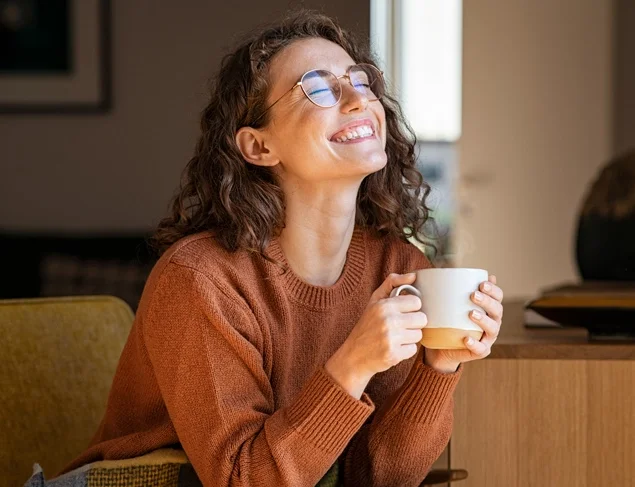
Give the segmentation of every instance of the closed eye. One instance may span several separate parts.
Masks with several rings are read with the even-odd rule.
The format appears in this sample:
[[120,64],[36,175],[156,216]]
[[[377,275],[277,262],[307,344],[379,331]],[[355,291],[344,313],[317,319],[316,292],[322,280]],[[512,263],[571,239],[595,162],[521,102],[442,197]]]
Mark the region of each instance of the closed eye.
[[309,96],[321,94],[326,93],[331,91],[330,89],[326,88],[322,89],[319,89],[310,91],[308,94]]

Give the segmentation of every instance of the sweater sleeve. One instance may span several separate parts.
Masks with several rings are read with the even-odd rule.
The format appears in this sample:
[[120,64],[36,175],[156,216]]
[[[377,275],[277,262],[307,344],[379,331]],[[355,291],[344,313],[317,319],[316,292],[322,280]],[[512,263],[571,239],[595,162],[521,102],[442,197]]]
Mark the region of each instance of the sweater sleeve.
[[205,275],[193,269],[170,262],[160,277],[143,320],[144,341],[163,398],[179,440],[204,486],[314,486],[335,462],[375,408],[367,395],[356,401],[334,382],[323,369],[316,371],[289,406],[276,410],[272,388],[263,364],[260,329],[253,315],[240,300],[226,295]]
[[345,486],[363,485],[382,486],[419,486],[449,441],[452,430],[453,418],[453,393],[462,372],[462,364],[455,373],[443,374],[424,364],[422,359],[423,347],[416,358],[409,375],[404,383],[382,406],[375,414],[371,422],[363,427],[350,443],[343,457]]

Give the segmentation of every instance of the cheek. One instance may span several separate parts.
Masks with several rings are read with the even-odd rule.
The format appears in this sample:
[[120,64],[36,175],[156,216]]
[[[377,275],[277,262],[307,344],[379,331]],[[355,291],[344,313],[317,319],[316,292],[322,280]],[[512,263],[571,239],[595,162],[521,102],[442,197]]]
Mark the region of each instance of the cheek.
[[385,111],[382,104],[378,103],[377,107],[374,111],[377,120],[378,120],[380,127],[380,136],[384,150],[386,146],[387,127],[386,124]]
[[291,144],[297,147],[305,147],[308,149],[318,143],[324,142],[326,130],[328,122],[325,118],[325,112],[314,106],[308,107],[298,107],[295,112],[284,117],[284,128],[280,133],[283,138],[285,143]]
[[328,148],[328,128],[334,125],[329,120],[327,110],[316,107],[313,109],[308,109],[304,110],[296,117],[289,120],[290,124],[290,133],[295,134],[288,139],[294,145],[293,149],[296,155],[303,156],[311,154],[315,157],[321,157],[320,154],[324,155],[324,150]]
[[328,121],[324,119],[324,113],[315,113],[311,110],[303,107],[292,114],[280,117],[280,121],[275,135],[276,141],[276,148],[282,162],[281,170],[285,173],[292,174],[306,180],[320,179],[323,169],[329,166],[323,163],[330,161],[333,155],[326,139],[327,133]]

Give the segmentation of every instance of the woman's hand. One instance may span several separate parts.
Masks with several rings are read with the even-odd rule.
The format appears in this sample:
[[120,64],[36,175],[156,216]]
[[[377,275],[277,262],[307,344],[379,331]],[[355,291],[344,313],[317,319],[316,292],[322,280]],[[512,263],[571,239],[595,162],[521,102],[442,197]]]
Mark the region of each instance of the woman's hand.
[[470,312],[470,318],[485,331],[480,340],[466,339],[467,350],[459,350],[425,349],[424,363],[440,371],[448,373],[456,371],[460,363],[486,358],[490,353],[491,347],[498,337],[503,317],[503,290],[496,285],[496,276],[490,275],[488,281],[481,283],[478,290],[472,294],[471,300],[485,311],[485,315],[475,311]]
[[427,316],[420,311],[421,301],[417,296],[405,295],[390,297],[391,290],[401,285],[415,282],[415,273],[401,275],[391,273],[382,284],[373,294],[363,314],[343,344],[325,365],[326,371],[354,397],[359,398],[373,375],[386,370],[402,361],[412,357],[417,353],[418,343],[422,337],[421,329],[427,324]]

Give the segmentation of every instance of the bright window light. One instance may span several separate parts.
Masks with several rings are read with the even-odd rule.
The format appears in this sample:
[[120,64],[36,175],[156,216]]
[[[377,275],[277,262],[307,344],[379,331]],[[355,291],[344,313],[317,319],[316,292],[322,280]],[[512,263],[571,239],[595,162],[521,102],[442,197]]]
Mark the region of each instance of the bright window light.
[[419,140],[455,142],[461,135],[461,121],[462,0],[371,0],[371,45],[378,56],[390,82],[400,100],[406,116],[416,133]]

